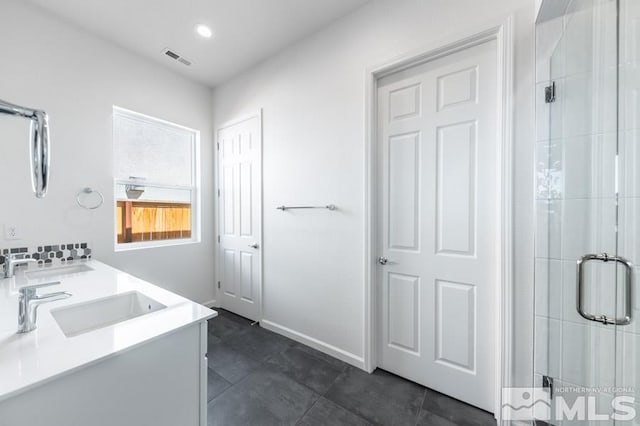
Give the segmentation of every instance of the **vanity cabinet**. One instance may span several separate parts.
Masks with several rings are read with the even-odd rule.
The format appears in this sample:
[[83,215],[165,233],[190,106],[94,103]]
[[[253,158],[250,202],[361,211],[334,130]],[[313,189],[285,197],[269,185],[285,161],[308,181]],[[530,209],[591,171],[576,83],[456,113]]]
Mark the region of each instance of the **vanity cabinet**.
[[0,426],[190,426],[205,426],[207,421],[207,361],[206,357],[207,339],[207,320],[191,324],[78,368],[33,386],[20,393],[0,402]]

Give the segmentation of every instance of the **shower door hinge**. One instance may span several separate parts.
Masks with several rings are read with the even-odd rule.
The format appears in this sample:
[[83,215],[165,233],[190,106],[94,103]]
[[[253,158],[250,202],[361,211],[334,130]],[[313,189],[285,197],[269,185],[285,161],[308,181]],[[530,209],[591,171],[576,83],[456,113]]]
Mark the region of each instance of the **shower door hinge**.
[[554,387],[553,378],[549,376],[543,376],[542,379],[542,387],[545,388],[549,389],[549,395],[550,399],[553,399],[553,391]]
[[219,280],[217,283],[217,288],[220,289],[221,287],[221,283]]
[[555,102],[556,96],[556,86],[554,81],[550,86],[546,86],[545,89],[545,103],[550,103]]

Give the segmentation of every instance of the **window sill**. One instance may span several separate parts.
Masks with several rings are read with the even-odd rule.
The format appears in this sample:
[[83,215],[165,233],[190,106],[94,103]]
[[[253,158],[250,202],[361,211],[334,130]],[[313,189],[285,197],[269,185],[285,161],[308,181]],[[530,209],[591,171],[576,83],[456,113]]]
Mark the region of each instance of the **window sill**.
[[155,241],[135,242],[129,243],[125,243],[121,244],[116,242],[114,249],[115,252],[124,252],[129,251],[146,249],[161,248],[194,244],[198,244],[201,243],[200,238],[192,238],[188,239],[162,240]]

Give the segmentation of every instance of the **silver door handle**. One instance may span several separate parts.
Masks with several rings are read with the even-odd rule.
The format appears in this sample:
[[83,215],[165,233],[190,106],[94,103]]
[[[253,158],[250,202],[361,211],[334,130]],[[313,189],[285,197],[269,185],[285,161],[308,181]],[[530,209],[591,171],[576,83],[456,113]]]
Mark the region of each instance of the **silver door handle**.
[[260,248],[258,247],[260,246],[256,243],[254,243],[252,244],[247,245],[251,248],[256,249]]
[[388,258],[384,257],[385,256],[380,256],[378,259],[378,263],[381,265],[386,265],[388,262]]
[[[577,262],[577,282],[576,307],[579,314],[584,318],[591,321],[612,325],[628,325],[631,321],[632,310],[631,301],[631,287],[633,267],[631,262],[621,257],[611,257],[606,253],[600,254],[587,254],[581,257]],[[610,318],[605,315],[596,315],[586,312],[583,306],[584,302],[583,280],[584,276],[583,266],[588,262],[594,260],[605,262],[613,262],[622,264],[625,268],[624,297],[625,297],[624,306],[624,316],[620,318]]]

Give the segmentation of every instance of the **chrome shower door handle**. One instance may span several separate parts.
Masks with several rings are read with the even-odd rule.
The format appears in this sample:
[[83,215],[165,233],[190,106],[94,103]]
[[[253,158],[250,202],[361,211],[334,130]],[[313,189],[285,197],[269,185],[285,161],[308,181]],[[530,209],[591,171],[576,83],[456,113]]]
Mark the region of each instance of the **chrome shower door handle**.
[[[576,308],[578,313],[584,318],[591,321],[612,325],[627,325],[631,322],[632,308],[631,291],[633,267],[631,262],[621,257],[610,257],[605,253],[600,254],[587,254],[581,257],[577,262],[576,295]],[[613,262],[621,264],[625,267],[624,290],[624,314],[622,317],[610,318],[605,315],[596,315],[586,312],[584,306],[584,291],[583,287],[584,281],[584,265],[590,261]]]

